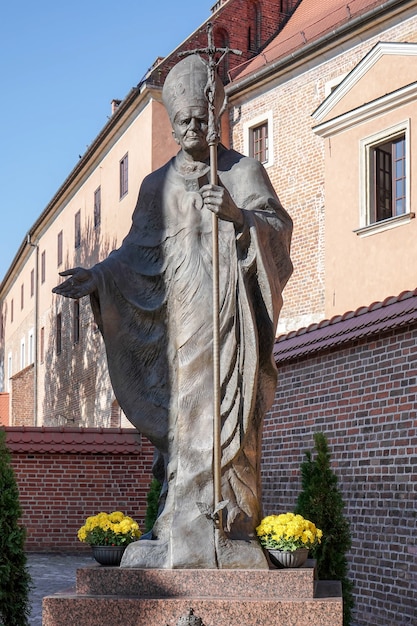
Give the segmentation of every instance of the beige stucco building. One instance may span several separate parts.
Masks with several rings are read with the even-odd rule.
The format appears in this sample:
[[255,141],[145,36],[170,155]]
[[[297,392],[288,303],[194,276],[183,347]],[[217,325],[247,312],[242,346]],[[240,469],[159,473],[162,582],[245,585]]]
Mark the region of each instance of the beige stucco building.
[[[417,116],[415,45],[417,38],[416,2],[393,3],[351,2],[349,15],[343,2],[329,1],[318,4],[304,0],[284,28],[264,51],[249,64],[245,64],[230,86],[232,142],[236,149],[245,151],[252,129],[263,123],[269,125],[271,139],[266,167],[283,204],[294,219],[292,254],[294,273],[285,291],[280,331],[293,330],[355,309],[415,287],[415,231],[416,183],[412,176],[412,148],[417,139],[412,121]],[[404,203],[402,208],[388,207],[385,215],[373,215],[370,205],[374,182],[371,172],[370,150],[397,137],[404,137]],[[391,171],[389,185],[393,184]]]
[[[412,177],[412,155],[417,139],[414,128],[417,116],[416,91],[417,0],[399,1],[352,0],[347,8],[341,0],[327,0],[319,5],[313,0],[302,0],[288,21],[260,52],[230,70],[229,108],[224,117],[222,140],[242,153],[258,156],[263,162],[283,204],[294,220],[292,254],[294,273],[284,292],[284,305],[277,333],[297,329],[415,287],[414,269],[416,184]],[[9,424],[114,426],[124,423],[109,382],[102,339],[93,322],[88,297],[73,303],[50,293],[59,280],[58,272],[79,265],[91,266],[119,245],[128,231],[140,184],[144,176],[164,163],[177,149],[161,99],[160,69],[173,63],[174,53],[120,103],[115,103],[111,118],[28,233],[0,287],[1,316],[0,391],[9,392]],[[400,141],[402,176],[393,182],[393,156],[385,157],[390,195],[382,208],[375,208],[376,187],[373,165],[376,152],[389,153]],[[216,8],[223,39],[227,16],[221,11],[250,3],[243,0],[227,0]],[[403,189],[402,197],[393,195],[392,186]],[[187,43],[195,48],[195,33]],[[236,47],[230,32],[230,47]]]
[[415,244],[417,233],[415,214],[417,191],[417,180],[412,175],[412,147],[417,145],[417,66],[416,62],[417,44],[409,42],[407,37],[407,42],[383,41],[376,43],[314,113],[317,124],[313,131],[323,139],[325,147],[325,221],[326,225],[325,258],[326,275],[325,288],[325,310],[327,315],[381,300],[415,287],[416,278],[417,250]]
[[105,257],[120,244],[129,229],[141,181],[146,174],[164,163],[168,155],[177,152],[165,110],[160,101],[160,90],[134,89],[120,105],[116,106],[110,121],[31,229],[2,285],[3,353],[3,388],[10,393],[11,424],[74,424],[107,426],[120,424],[120,415],[109,380],[102,340],[93,320],[88,298],[70,302],[52,294],[52,288],[60,281],[59,272],[77,266],[89,267]]

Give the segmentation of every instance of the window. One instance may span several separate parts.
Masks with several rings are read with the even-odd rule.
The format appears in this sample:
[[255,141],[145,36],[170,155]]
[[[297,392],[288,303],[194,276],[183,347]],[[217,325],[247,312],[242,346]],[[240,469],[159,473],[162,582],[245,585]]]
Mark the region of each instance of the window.
[[[221,48],[229,48],[230,43],[230,39],[227,30],[221,28],[215,30],[214,37],[214,42],[216,47]],[[231,55],[226,54],[222,58],[218,66],[218,72],[219,76],[224,84],[229,83],[229,56]]]
[[268,160],[268,123],[266,122],[255,127],[251,129],[250,155],[262,163],[266,163]]
[[10,380],[13,374],[12,365],[12,355],[10,352],[8,355],[8,391],[10,391]]
[[21,339],[20,359],[20,369],[24,369],[25,365],[25,338]]
[[34,276],[34,269],[31,270],[30,279],[30,294],[32,298],[34,294],[34,285],[35,281]]
[[282,14],[286,15],[290,15],[291,12],[293,7],[293,2],[290,0],[281,0],[280,6],[281,5],[280,9]]
[[77,343],[79,342],[80,334],[80,309],[79,300],[74,300],[73,307],[73,343]]
[[56,351],[58,355],[61,353],[62,349],[62,314],[58,313],[56,317]]
[[44,352],[45,342],[45,328],[43,327],[41,327],[40,332],[40,362],[43,363],[45,354]]
[[408,141],[409,134],[407,122],[361,141],[361,179],[360,184],[362,196],[361,203],[360,230],[355,231],[361,234],[394,226],[414,216],[410,213],[409,186],[410,174],[409,170]]
[[57,240],[57,263],[58,267],[62,264],[63,260],[63,232],[62,230],[58,233]]
[[128,154],[126,154],[120,162],[120,198],[124,197],[128,192]]
[[80,210],[75,214],[74,223],[74,247],[76,248],[80,247],[81,243],[81,214]]
[[250,8],[251,14],[251,24],[248,29],[248,49],[255,52],[260,48],[261,44],[261,10],[258,2],[253,2]]
[[13,322],[14,318],[14,299],[12,299],[11,302],[10,307],[11,311],[10,312],[11,318],[11,322]]
[[24,284],[22,284],[21,287],[21,309],[25,308],[24,307]]
[[46,278],[46,251],[43,251],[41,255],[41,283],[44,283]]
[[244,124],[244,153],[258,160],[266,167],[271,166],[273,162],[273,151],[272,140],[273,136],[272,119],[272,112],[269,112],[264,115],[250,121]]
[[372,196],[371,209],[371,222],[375,222],[404,214],[405,210],[405,191],[406,187],[405,166],[405,135],[401,136],[385,143],[371,148],[372,187],[371,192]]
[[34,332],[32,328],[29,333],[28,340],[29,338],[28,353],[28,364],[30,364],[34,362]]
[[96,228],[100,225],[101,221],[101,187],[98,187],[94,193],[94,228]]

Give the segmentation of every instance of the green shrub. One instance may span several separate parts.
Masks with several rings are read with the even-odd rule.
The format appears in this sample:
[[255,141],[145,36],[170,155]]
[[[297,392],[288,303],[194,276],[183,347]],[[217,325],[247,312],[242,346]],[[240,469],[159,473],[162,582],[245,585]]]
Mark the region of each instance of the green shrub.
[[147,507],[145,517],[145,533],[146,533],[152,530],[158,514],[158,506],[159,498],[161,490],[161,484],[156,478],[152,478],[147,496]]
[[10,455],[5,442],[6,434],[4,429],[0,428],[0,626],[27,626],[30,612],[29,595],[31,584],[31,578],[26,566],[26,557],[24,548],[25,538],[25,529],[18,524],[21,513],[18,490],[13,470],[10,463]]
[[311,452],[306,452],[306,461],[301,464],[302,488],[297,501],[296,512],[313,521],[323,532],[322,542],[312,550],[312,555],[317,561],[317,571],[319,580],[339,580],[342,585],[344,610],[344,626],[349,626],[353,606],[352,583],[348,578],[348,567],[346,555],[351,546],[351,540],[349,524],[343,515],[344,502],[338,487],[338,479],[330,467],[330,455],[326,438],[323,433],[316,433],[314,436],[316,456],[313,460]]

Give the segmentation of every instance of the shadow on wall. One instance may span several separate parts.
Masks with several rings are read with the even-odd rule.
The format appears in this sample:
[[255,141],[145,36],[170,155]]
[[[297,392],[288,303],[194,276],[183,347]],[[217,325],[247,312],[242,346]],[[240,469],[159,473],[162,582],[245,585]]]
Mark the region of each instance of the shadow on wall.
[[[114,396],[108,373],[104,344],[99,331],[94,321],[90,305],[90,300],[86,297],[76,301],[51,294],[52,302],[48,322],[43,324],[49,331],[49,335],[45,339],[44,360],[39,366],[44,369],[44,393],[41,422],[46,426],[62,426],[105,427],[116,426],[114,418],[116,412],[112,406]],[[68,269],[79,266],[88,268],[107,257],[116,246],[116,238],[112,242],[109,237],[102,241],[99,227],[95,229],[90,219],[84,231],[85,235],[80,245],[74,251],[73,260],[67,258],[60,270]],[[58,272],[56,283],[61,282]]]

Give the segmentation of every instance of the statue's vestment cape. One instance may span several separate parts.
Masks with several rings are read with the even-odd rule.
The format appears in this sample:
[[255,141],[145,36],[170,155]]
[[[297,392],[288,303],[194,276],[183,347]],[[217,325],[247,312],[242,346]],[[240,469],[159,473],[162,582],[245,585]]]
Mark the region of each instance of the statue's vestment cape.
[[[207,180],[208,167],[201,166],[194,171],[185,171],[178,156],[144,179],[132,220],[132,228],[119,249],[93,268],[98,287],[92,298],[93,311],[105,342],[112,385],[119,404],[130,421],[155,444],[163,461],[165,505],[153,531],[159,539],[175,542],[174,533],[194,533],[193,542],[197,545],[207,532],[197,502],[213,505],[213,428],[212,213],[203,206],[199,189]],[[219,220],[222,498],[229,501],[223,515],[230,538],[251,537],[260,517],[260,496],[259,471],[262,421],[274,398],[277,374],[272,354],[278,317],[282,302],[282,290],[292,271],[289,253],[292,223],[279,201],[262,165],[257,161],[220,146],[218,153],[218,179],[243,213],[244,227],[238,228],[231,221]]]

